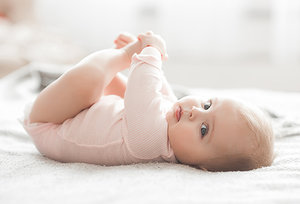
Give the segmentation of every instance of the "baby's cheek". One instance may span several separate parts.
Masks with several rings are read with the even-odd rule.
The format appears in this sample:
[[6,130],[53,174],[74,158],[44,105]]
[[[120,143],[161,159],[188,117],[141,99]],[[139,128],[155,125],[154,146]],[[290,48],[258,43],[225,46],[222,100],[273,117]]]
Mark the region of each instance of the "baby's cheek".
[[187,146],[185,145],[189,146],[192,144],[190,143],[196,142],[192,140],[193,136],[193,134],[190,128],[185,126],[179,126],[176,131],[177,138],[178,142],[182,143],[180,144]]

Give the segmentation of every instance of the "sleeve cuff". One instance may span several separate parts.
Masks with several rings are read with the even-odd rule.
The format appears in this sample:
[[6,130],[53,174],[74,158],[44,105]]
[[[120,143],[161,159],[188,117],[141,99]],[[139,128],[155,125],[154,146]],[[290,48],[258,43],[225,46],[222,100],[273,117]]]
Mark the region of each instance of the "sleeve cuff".
[[145,47],[140,54],[143,55],[151,55],[158,59],[161,59],[161,55],[160,51],[156,48],[151,46],[147,47]]
[[[145,47],[140,54],[134,54],[132,59],[132,63],[135,64],[140,63],[138,62],[143,62],[147,64],[151,65],[161,70],[162,62],[161,55],[159,51],[156,48],[152,47]],[[134,65],[133,67],[135,67]]]

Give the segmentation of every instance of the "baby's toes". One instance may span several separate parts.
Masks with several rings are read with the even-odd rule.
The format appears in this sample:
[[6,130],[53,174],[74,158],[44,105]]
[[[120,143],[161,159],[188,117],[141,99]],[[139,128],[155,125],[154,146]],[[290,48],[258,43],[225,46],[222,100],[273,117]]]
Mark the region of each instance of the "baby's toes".
[[120,33],[114,42],[116,46],[117,49],[121,48],[132,42],[137,40],[136,37],[128,33]]
[[119,39],[125,42],[130,43],[136,40],[136,37],[132,35],[129,33],[128,33],[124,32],[126,33],[122,33],[118,36],[118,40]]

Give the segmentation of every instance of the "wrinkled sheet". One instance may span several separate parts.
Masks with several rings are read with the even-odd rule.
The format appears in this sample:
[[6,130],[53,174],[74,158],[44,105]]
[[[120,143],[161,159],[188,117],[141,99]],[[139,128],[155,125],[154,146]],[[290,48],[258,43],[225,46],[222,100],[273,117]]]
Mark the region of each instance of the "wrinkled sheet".
[[39,83],[38,78],[31,76],[27,66],[0,80],[0,203],[139,203],[252,203],[256,202],[265,203],[300,203],[300,122],[300,93],[276,92],[272,91],[248,89],[221,90],[193,89],[181,86],[173,86],[177,96],[192,94],[207,96],[216,95],[236,96],[255,103],[265,110],[272,119],[276,135],[275,148],[277,155],[272,166],[245,172],[218,172],[214,173],[202,171],[180,164],[158,163],[139,164],[124,166],[109,167],[79,163],[60,163],[41,156],[36,149],[30,138],[25,132],[17,119],[22,116],[24,105],[33,100],[38,93]]

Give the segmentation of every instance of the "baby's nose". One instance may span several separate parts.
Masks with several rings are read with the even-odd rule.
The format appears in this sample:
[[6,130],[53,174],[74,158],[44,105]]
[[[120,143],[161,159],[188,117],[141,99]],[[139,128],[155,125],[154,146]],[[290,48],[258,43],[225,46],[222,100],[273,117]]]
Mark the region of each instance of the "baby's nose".
[[194,119],[196,117],[200,114],[201,114],[201,108],[197,107],[198,106],[193,106],[190,111],[190,119]]

